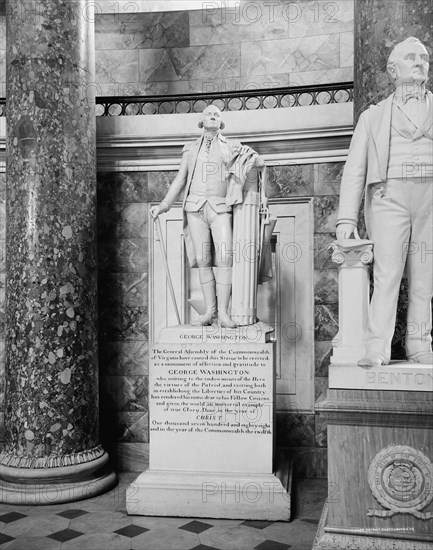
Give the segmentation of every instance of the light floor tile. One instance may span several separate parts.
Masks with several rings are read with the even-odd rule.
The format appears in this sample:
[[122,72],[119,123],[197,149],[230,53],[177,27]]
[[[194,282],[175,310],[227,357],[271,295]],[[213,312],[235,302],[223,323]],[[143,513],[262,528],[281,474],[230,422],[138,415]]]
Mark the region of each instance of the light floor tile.
[[13,541],[8,542],[0,547],[3,550],[57,550],[61,548],[61,542],[57,541],[44,537],[39,537],[28,536],[24,537],[20,537]]
[[34,537],[45,536],[61,530],[67,528],[69,524],[69,520],[58,516],[53,516],[36,516],[24,518],[11,523],[7,525],[3,532],[4,533],[14,537],[25,535]]
[[189,550],[200,544],[200,540],[198,534],[187,532],[182,530],[171,528],[162,528],[155,528],[148,532],[138,536],[132,539],[132,548],[138,550],[148,549],[157,550]]
[[90,513],[70,520],[69,528],[86,533],[102,533],[113,532],[126,526],[131,524],[130,518],[119,512],[111,511],[105,512],[100,512]]
[[91,534],[86,534],[64,543],[61,548],[65,550],[131,550],[131,539],[114,533],[89,533]]
[[299,544],[312,544],[318,526],[317,525],[305,523],[298,519],[296,519],[290,522],[276,522],[263,530],[263,533],[266,538],[278,542],[294,545],[294,543]]
[[266,540],[266,538],[260,530],[244,526],[235,526],[229,527],[219,526],[207,530],[199,535],[201,543],[208,546],[218,548],[222,550],[250,550]]

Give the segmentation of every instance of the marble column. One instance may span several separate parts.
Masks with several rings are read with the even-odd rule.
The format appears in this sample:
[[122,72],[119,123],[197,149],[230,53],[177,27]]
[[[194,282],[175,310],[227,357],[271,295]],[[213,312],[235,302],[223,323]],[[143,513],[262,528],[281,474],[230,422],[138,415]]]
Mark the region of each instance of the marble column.
[[0,457],[0,500],[15,503],[47,503],[72,501],[98,494],[112,486],[117,480],[108,463],[108,456],[98,442],[98,391],[96,221],[96,138],[93,90],[94,68],[93,18],[84,0],[12,0],[7,4],[7,126],[6,149],[7,176],[6,221],[7,226],[6,253],[7,258],[5,445]]

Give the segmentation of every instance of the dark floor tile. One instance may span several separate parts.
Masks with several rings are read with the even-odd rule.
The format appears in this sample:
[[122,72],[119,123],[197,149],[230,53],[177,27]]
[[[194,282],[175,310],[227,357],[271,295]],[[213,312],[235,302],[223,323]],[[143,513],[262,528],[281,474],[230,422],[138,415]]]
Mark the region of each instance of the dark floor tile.
[[262,543],[257,546],[256,546],[254,550],[288,550],[292,546],[275,541],[269,540],[267,540]]
[[10,523],[26,517],[28,517],[26,515],[16,512],[10,512],[0,516],[0,520],[4,523]]
[[73,519],[79,517],[88,513],[90,513],[84,510],[74,509],[70,509],[59,513],[56,515],[69,519]]
[[115,531],[115,533],[119,534],[126,537],[132,538],[146,532],[147,531],[149,531],[149,529],[136,525],[131,524],[124,527],[120,529]]
[[201,544],[191,549],[194,550],[221,550],[214,547],[212,547],[205,545]]
[[272,525],[273,522],[268,521],[248,520],[241,523],[246,526],[251,527],[258,529],[263,529],[271,525]]
[[178,528],[180,529],[194,533],[199,534],[205,531],[213,526],[204,522],[198,521],[192,521]]
[[68,528],[48,535],[48,537],[61,542],[63,543],[83,535],[83,533]]
[[0,534],[0,545],[4,544],[5,543],[9,542],[16,539],[15,538],[8,535],[1,533]]

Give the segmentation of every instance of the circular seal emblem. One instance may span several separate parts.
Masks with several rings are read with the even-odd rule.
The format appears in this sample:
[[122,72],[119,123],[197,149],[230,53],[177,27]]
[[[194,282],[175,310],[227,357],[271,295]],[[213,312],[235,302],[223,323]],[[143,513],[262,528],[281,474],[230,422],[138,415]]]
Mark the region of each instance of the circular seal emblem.
[[369,467],[368,474],[368,482],[373,495],[378,502],[389,511],[371,510],[367,514],[383,517],[388,517],[397,513],[408,513],[414,515],[420,519],[428,519],[432,517],[432,513],[424,514],[419,512],[433,500],[432,481],[432,465],[429,459],[420,451],[408,446],[392,445],[383,449],[375,455]]

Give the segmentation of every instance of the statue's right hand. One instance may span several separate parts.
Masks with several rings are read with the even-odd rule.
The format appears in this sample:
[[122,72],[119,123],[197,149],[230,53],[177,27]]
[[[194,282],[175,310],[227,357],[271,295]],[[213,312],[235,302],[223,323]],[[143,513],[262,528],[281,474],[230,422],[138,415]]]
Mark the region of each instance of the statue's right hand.
[[342,223],[337,226],[336,231],[337,240],[345,239],[349,239],[354,233],[356,238],[360,238],[357,236],[356,225],[351,223]]
[[155,219],[159,216],[159,215],[168,211],[169,209],[164,201],[150,208],[150,212],[154,220]]
[[153,219],[156,219],[159,215],[161,213],[160,210],[159,205],[157,205],[150,208],[150,213]]

